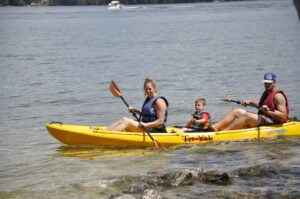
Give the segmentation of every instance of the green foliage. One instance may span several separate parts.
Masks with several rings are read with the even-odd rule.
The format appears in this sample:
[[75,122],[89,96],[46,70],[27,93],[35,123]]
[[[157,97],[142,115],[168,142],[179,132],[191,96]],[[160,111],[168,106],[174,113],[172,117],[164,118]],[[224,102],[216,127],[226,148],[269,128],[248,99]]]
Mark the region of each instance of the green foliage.
[[8,2],[8,5],[19,6],[24,6],[25,5],[25,1],[23,0],[8,0],[9,4]]
[[0,6],[4,6],[9,5],[9,0],[0,0]]

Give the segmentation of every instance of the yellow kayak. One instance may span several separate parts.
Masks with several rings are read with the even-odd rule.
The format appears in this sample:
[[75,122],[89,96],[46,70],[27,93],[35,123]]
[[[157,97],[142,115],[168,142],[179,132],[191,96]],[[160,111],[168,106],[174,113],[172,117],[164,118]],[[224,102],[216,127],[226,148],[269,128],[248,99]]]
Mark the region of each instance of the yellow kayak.
[[[131,146],[136,147],[148,147],[153,146],[153,142],[147,134],[142,132],[131,132],[107,131],[105,126],[84,126],[64,124],[57,122],[51,122],[46,125],[48,132],[59,141],[68,145],[94,145],[114,147],[127,147]],[[168,146],[184,144],[201,144],[215,141],[238,140],[250,139],[271,138],[279,136],[289,136],[300,137],[300,122],[289,122],[283,124],[277,125],[265,126],[245,129],[214,132],[188,132],[180,133],[178,132],[179,128],[169,127],[167,129],[168,133],[151,133],[154,139],[158,141],[163,146]]]

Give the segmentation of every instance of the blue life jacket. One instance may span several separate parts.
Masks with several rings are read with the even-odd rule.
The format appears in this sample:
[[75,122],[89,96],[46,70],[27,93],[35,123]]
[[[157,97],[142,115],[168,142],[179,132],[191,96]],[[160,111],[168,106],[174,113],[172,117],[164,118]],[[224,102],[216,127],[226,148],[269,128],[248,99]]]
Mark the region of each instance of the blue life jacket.
[[[158,98],[162,98],[165,102],[167,106],[168,107],[168,101],[163,97],[158,95],[150,99],[149,98],[149,97],[146,98],[143,104],[141,114],[141,118],[142,122],[148,123],[149,122],[153,122],[153,121],[157,120],[157,115],[155,109],[154,110],[153,106]],[[164,123],[165,124],[167,120],[168,112],[168,108],[167,108],[165,112]]]
[[196,112],[193,114],[193,118],[197,120],[202,119],[202,115],[204,114],[208,114],[209,118],[209,121],[205,123],[199,124],[201,123],[195,123],[195,122],[191,124],[191,128],[198,129],[199,129],[203,130],[208,128],[210,123],[211,117],[209,113],[207,112]]

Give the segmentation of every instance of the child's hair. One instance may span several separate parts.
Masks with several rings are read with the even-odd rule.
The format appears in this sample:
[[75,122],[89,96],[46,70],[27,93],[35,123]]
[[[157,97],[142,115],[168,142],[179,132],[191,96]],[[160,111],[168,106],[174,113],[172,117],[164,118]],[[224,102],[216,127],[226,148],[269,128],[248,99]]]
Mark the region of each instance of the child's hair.
[[[155,80],[151,79],[150,77],[146,77],[144,81],[144,87],[143,87],[145,90],[145,87],[147,83],[151,83],[155,91],[156,92],[157,92],[157,88]],[[146,92],[144,91],[145,93],[144,94],[146,95]]]
[[204,107],[206,104],[206,100],[203,98],[197,98],[195,101],[195,103],[202,103]]

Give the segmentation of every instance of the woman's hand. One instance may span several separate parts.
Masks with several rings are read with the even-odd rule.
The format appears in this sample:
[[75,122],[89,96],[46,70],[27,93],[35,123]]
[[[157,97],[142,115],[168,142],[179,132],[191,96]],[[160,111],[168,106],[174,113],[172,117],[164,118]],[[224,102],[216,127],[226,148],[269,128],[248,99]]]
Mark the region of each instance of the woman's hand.
[[141,122],[140,121],[138,127],[141,128],[145,127],[145,123]]
[[139,114],[140,116],[141,112],[140,111],[131,106],[129,106],[128,109],[128,111],[135,114]]
[[128,108],[129,113],[130,112],[134,112],[135,111],[134,107],[130,106]]

